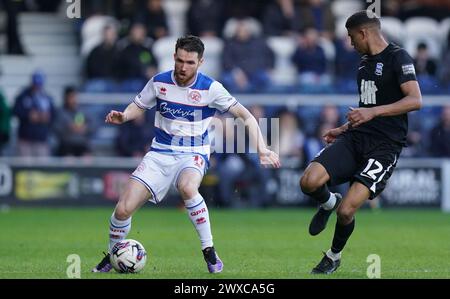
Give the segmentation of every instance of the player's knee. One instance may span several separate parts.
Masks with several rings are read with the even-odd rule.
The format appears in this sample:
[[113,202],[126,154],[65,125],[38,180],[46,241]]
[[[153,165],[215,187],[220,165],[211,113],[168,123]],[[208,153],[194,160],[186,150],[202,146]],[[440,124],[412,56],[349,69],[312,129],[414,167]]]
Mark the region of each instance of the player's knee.
[[189,181],[183,181],[185,182],[180,182],[178,185],[178,189],[183,200],[188,200],[194,198],[198,193],[198,188],[197,184],[194,183]]
[[310,173],[306,172],[302,177],[300,180],[300,186],[302,191],[306,194],[313,192],[319,188],[321,186],[319,178],[314,175]]
[[119,202],[115,210],[115,218],[121,221],[123,221],[129,219],[132,215],[132,210],[128,208],[127,207],[123,202]]
[[354,208],[345,206],[342,206],[338,208],[337,213],[338,220],[340,224],[346,225],[352,222],[353,218],[356,211]]

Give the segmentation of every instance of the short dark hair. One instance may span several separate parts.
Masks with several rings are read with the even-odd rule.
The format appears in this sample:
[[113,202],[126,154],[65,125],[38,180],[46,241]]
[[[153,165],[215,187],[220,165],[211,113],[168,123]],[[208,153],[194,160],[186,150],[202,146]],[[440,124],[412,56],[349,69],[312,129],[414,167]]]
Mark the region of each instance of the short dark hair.
[[426,43],[422,41],[420,42],[419,42],[417,46],[417,50],[426,50],[428,48]]
[[66,97],[70,94],[72,93],[76,93],[78,91],[76,87],[74,86],[66,86],[64,89],[64,97]]
[[[359,27],[363,25],[375,25],[379,28],[381,28],[381,24],[380,20],[378,16],[372,12],[370,12],[364,10],[355,13],[347,19],[346,25],[345,25],[347,29],[354,29]],[[371,15],[372,16],[369,16],[369,12]]]
[[178,49],[182,49],[188,52],[197,52],[198,54],[199,59],[203,57],[204,52],[205,48],[203,43],[199,37],[191,35],[187,35],[187,36],[180,37],[177,41],[175,49],[177,53]]

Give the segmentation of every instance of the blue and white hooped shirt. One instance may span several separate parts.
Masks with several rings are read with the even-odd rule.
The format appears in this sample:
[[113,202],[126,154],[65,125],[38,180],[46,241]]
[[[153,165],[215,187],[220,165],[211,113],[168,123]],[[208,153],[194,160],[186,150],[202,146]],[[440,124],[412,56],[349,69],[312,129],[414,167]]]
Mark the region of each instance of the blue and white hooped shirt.
[[197,72],[196,79],[192,85],[184,87],[178,86],[173,76],[173,70],[154,76],[146,85],[140,94],[137,95],[133,102],[142,109],[150,109],[156,106],[155,123],[155,137],[152,142],[152,151],[171,153],[175,154],[180,153],[195,153],[200,154],[209,158],[210,152],[210,142],[208,136],[208,128],[211,121],[217,111],[224,113],[239,102],[224,88],[222,84],[200,73]]

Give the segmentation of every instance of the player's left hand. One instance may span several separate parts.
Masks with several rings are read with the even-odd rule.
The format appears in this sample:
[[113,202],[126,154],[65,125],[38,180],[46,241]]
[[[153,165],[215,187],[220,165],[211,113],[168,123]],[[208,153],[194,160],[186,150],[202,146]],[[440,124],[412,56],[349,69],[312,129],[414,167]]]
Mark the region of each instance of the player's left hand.
[[261,165],[264,167],[268,167],[279,168],[281,167],[281,163],[278,154],[274,152],[269,150],[265,150],[265,151],[259,153],[259,157]]
[[350,107],[350,112],[348,112],[347,116],[347,120],[351,123],[352,127],[357,127],[364,123],[365,123],[371,120],[376,117],[375,109],[371,108],[356,108]]

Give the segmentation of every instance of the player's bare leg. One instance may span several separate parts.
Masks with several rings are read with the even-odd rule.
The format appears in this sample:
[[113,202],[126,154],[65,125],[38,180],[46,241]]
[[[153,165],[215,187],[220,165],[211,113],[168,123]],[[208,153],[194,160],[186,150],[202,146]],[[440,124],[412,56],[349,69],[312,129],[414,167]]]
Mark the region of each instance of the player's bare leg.
[[178,179],[177,187],[184,202],[190,219],[194,226],[197,232],[201,242],[201,248],[210,273],[217,273],[221,272],[223,268],[223,264],[214,249],[208,209],[203,198],[199,193],[198,190],[202,180],[202,176],[197,169],[188,168],[181,173]]
[[339,267],[341,258],[341,253],[347,241],[353,232],[355,224],[355,220],[354,216],[358,210],[370,196],[370,191],[366,186],[358,182],[354,182],[350,188],[347,194],[340,205],[337,210],[337,221],[331,248],[326,253],[320,263],[312,270],[312,274],[331,274]]
[[143,184],[133,179],[130,179],[127,184],[123,193],[122,193],[110,220],[109,241],[109,249],[102,260],[91,272],[108,272],[111,270],[110,259],[110,252],[115,244],[126,238],[131,229],[131,223],[132,215],[144,204],[151,198],[151,194]]
[[320,206],[317,212],[314,216],[309,227],[309,233],[314,236],[318,234],[324,230],[331,214],[339,205],[342,199],[341,193],[331,193],[326,184],[329,181],[330,177],[327,171],[320,163],[312,162],[305,171],[300,181],[300,185],[303,192],[304,193],[310,196],[320,204]]

